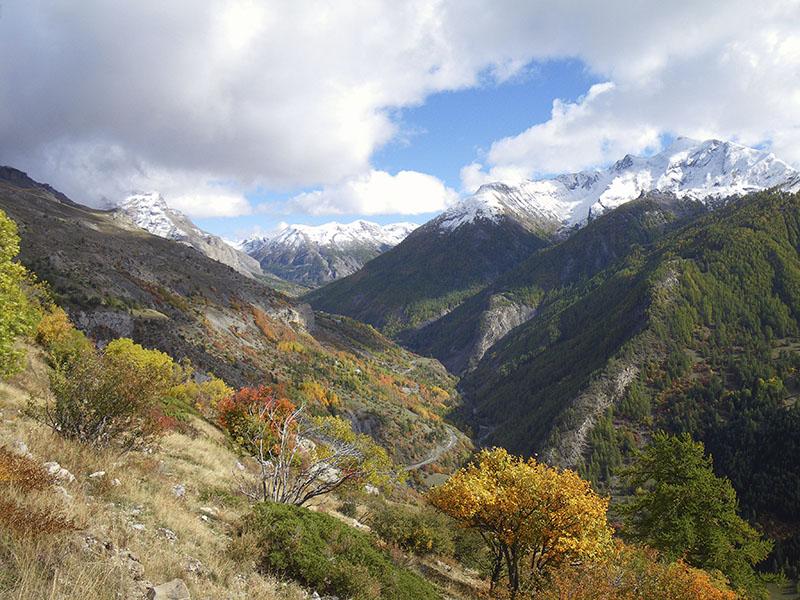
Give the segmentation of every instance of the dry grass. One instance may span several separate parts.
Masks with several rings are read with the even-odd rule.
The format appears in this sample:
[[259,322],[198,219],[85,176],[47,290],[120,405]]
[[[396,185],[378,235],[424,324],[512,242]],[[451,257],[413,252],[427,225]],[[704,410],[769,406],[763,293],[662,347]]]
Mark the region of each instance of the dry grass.
[[[169,433],[151,453],[131,453],[120,455],[111,450],[97,450],[61,438],[24,416],[23,410],[32,394],[40,396],[47,369],[36,354],[31,352],[30,368],[14,381],[0,385],[0,444],[9,447],[17,440],[25,442],[33,456],[31,460],[15,456],[8,448],[0,448],[0,497],[4,503],[25,508],[25,519],[42,522],[46,514],[65,527],[39,527],[36,536],[30,526],[9,527],[3,519],[3,506],[0,502],[0,597],[17,600],[83,600],[142,597],[146,580],[157,584],[177,577],[185,580],[195,599],[256,598],[283,600],[298,600],[307,596],[300,587],[257,574],[247,552],[232,551],[231,544],[239,519],[249,508],[243,498],[235,493],[238,475],[237,458],[226,445],[224,436],[207,422],[195,421],[196,436]],[[75,482],[58,482],[70,497],[63,495],[38,465],[54,460],[75,475]],[[186,488],[181,498],[172,490],[177,484]],[[89,474],[104,470],[106,475],[90,478]],[[14,518],[19,522],[21,513],[15,511]]]

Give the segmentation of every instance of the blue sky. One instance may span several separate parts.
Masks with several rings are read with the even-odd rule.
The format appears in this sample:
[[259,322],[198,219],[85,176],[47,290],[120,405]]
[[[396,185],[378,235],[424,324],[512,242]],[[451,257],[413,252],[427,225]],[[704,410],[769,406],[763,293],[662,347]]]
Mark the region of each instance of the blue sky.
[[[378,150],[372,157],[373,167],[393,173],[403,170],[412,170],[434,175],[454,190],[460,190],[460,169],[483,155],[495,140],[514,135],[535,124],[547,121],[550,115],[554,98],[575,103],[599,79],[591,74],[582,62],[570,58],[529,64],[519,74],[499,84],[487,77],[479,87],[433,94],[419,106],[394,111],[392,117],[401,129],[400,135]],[[314,216],[298,212],[278,215],[255,214],[232,217],[194,219],[199,227],[230,239],[238,239],[257,228],[267,232],[282,222],[318,225],[332,220],[349,221],[361,218],[384,224],[401,221],[422,223],[436,215],[438,211],[412,215],[392,214],[359,214]],[[307,190],[296,189],[281,193],[260,192],[247,194],[253,204],[267,204],[286,200],[298,192]]]

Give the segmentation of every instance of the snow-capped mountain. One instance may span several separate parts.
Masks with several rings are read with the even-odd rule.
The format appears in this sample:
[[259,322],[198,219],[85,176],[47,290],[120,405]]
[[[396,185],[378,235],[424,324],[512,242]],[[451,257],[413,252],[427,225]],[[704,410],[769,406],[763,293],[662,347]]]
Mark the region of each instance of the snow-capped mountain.
[[399,223],[384,225],[362,220],[345,224],[333,222],[317,226],[299,225],[290,225],[269,236],[252,238],[241,243],[241,249],[260,263],[262,269],[285,279],[310,286],[320,285],[350,274],[361,268],[364,263],[401,242],[418,225],[413,223]]
[[126,220],[156,236],[173,240],[193,247],[210,258],[227,265],[244,274],[252,277],[263,274],[258,262],[246,254],[232,247],[221,238],[200,229],[185,215],[179,211],[169,208],[161,195],[155,192],[130,195],[115,208],[116,217]]
[[588,220],[650,191],[671,192],[678,197],[707,202],[775,187],[791,191],[800,190],[800,172],[769,153],[730,142],[715,140],[699,141],[683,137],[677,139],[664,151],[649,157],[626,156],[606,169],[566,174],[539,180],[528,180],[516,185],[493,183],[482,186],[475,194],[463,200],[435,219],[441,231],[451,231],[463,224],[480,219],[498,220],[505,215],[533,228],[547,230],[584,224]]

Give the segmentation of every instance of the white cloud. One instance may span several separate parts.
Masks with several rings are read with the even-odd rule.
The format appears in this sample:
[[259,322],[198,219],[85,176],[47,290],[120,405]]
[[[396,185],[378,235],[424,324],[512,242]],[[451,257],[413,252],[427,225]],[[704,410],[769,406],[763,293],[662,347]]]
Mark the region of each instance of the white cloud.
[[432,93],[475,86],[487,73],[497,81],[509,80],[533,61],[575,57],[600,79],[614,85],[590,90],[579,102],[554,104],[551,120],[496,143],[476,165],[464,169],[471,180],[577,168],[649,146],[658,132],[734,138],[749,144],[771,139],[776,154],[800,162],[800,4],[795,0],[674,1],[534,2],[527,0],[431,0],[342,2],[275,0],[142,0],[124,3],[88,0],[82,2],[5,2],[0,28],[0,162],[22,168],[89,204],[116,197],[124,186],[151,182],[193,215],[247,213],[244,192],[257,188],[275,191],[320,187],[319,200],[326,210],[343,212],[355,206],[381,212],[352,200],[360,194],[339,181],[370,179],[374,151],[402,134],[391,116],[397,108],[417,105]]
[[392,214],[419,214],[443,210],[457,200],[459,194],[447,187],[438,179],[429,175],[413,171],[400,171],[395,175],[379,170],[372,170],[366,174],[346,180],[338,184],[325,187],[320,190],[299,194],[279,208],[273,205],[262,205],[261,210],[268,212],[279,210],[290,212],[300,212],[312,215],[359,214],[371,215]]
[[[800,37],[796,25],[800,20],[800,2],[775,2],[760,3],[728,2],[722,12],[715,3],[655,4],[639,3],[629,11],[621,11],[619,6],[597,5],[598,10],[567,25],[566,13],[553,25],[553,35],[564,35],[564,43],[606,82],[591,87],[584,97],[573,103],[554,101],[550,119],[518,134],[494,142],[480,161],[462,168],[462,187],[470,192],[486,180],[519,178],[583,169],[612,161],[625,154],[658,150],[660,135],[667,133],[701,138],[716,137],[754,144],[768,143],[779,157],[800,165]],[[582,30],[585,38],[575,39]]]

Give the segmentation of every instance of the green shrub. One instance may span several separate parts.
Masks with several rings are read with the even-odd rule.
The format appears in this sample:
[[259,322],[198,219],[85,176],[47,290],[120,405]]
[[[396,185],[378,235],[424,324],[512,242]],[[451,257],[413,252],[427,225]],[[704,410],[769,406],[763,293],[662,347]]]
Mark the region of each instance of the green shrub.
[[320,593],[361,600],[380,598],[388,600],[428,600],[442,597],[431,584],[412,572],[393,564],[387,554],[379,549],[370,535],[351,528],[333,517],[296,506],[263,502],[257,505],[245,520],[243,536],[257,536],[257,564],[265,571],[295,579]]
[[444,515],[427,508],[418,509],[397,505],[383,504],[374,510],[369,521],[370,526],[377,535],[386,541],[395,544],[404,550],[422,555],[427,554],[435,554],[447,556],[453,556],[455,551],[454,540],[454,534],[457,527],[455,523]]

